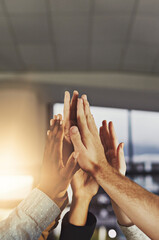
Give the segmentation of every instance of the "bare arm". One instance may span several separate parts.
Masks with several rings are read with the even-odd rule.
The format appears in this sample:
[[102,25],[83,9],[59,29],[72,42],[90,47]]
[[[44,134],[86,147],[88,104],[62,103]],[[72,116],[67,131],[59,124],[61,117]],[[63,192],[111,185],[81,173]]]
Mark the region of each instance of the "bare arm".
[[[84,170],[88,172],[95,178],[98,183],[109,195],[113,200],[127,215],[135,225],[136,225],[152,239],[157,240],[159,239],[159,228],[156,227],[159,221],[159,197],[147,191],[126,177],[122,175],[115,169],[109,164],[105,156],[103,147],[102,146],[94,120],[89,114],[89,106],[86,100],[83,102],[80,98],[77,105],[77,116],[79,131],[77,127],[72,127],[70,131],[71,140],[72,140],[75,150],[79,149],[78,150],[79,154],[78,162],[81,167]],[[85,116],[84,111],[87,111]]]
[[95,180],[87,173],[85,172],[81,169],[79,169],[74,176],[71,183],[72,188],[73,192],[73,198],[70,211],[69,218],[69,222],[74,225],[79,226],[83,226],[85,225],[87,220],[88,212],[89,205],[93,196],[97,193],[99,186]]
[[[110,165],[117,170],[123,175],[125,176],[126,170],[126,166],[123,148],[124,147],[124,143],[120,143],[118,146],[118,141],[113,124],[111,121],[108,125],[107,123],[108,122],[104,120],[102,123],[102,125],[100,128],[100,136],[103,147],[104,147],[105,155]],[[111,199],[112,206],[116,216],[119,224],[127,227],[130,226],[134,225],[134,224],[131,220],[115,202]]]

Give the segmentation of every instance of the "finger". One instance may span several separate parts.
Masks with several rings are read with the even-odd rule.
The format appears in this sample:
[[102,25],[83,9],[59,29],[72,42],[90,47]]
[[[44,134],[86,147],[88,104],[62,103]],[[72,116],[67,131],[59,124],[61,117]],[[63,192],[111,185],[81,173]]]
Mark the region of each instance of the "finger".
[[78,91],[75,90],[73,93],[73,95],[71,101],[70,112],[70,116],[71,124],[74,125],[77,121],[77,105],[78,95],[79,95]]
[[119,165],[119,170],[121,174],[125,175],[126,171],[126,164],[125,159],[124,152],[123,148],[124,150],[124,143],[120,143],[117,149],[117,158]]
[[98,130],[96,125],[92,114],[91,114],[89,102],[88,103],[87,97],[86,95],[82,95],[83,103],[84,107],[84,111],[86,118],[87,124],[90,131],[93,135],[95,135],[99,136],[98,134]]
[[106,152],[111,149],[111,147],[110,136],[108,127],[107,122],[105,119],[102,123],[103,129],[102,127],[103,135],[103,139],[104,143],[105,151]]
[[67,175],[67,178],[71,180],[76,171],[78,162],[77,161],[79,154],[78,152],[73,152],[69,158],[66,164],[66,165],[63,170],[63,175],[64,173],[66,177]]
[[63,165],[62,158],[63,143],[64,133],[64,127],[62,119],[61,121],[59,121],[61,120],[57,121],[57,129],[58,127],[56,135],[54,135],[53,139],[52,148],[53,146],[54,157],[59,164]]
[[71,124],[70,126],[70,93],[67,91],[65,91],[64,102],[64,108],[63,112],[64,116],[64,127],[65,135],[68,136],[69,136],[69,132]]
[[78,128],[76,126],[72,126],[74,127],[71,127],[70,131],[70,135],[72,143],[74,147],[74,149],[75,151],[80,152],[84,150],[85,148],[82,142],[80,134]]
[[53,130],[55,125],[55,115],[53,120],[52,118],[50,121],[50,130]]
[[78,99],[77,108],[77,121],[78,125],[81,135],[82,140],[85,145],[86,146],[88,142],[88,136],[90,132],[87,125],[86,117],[84,113],[83,99],[82,101],[82,99]]
[[118,145],[118,141],[115,131],[114,127],[113,122],[109,122],[109,126],[110,138],[111,147],[115,150],[116,150]]
[[60,114],[57,115],[56,123],[53,130],[54,134],[54,138],[58,132],[58,131],[60,124],[61,120],[62,122],[62,115]]
[[101,141],[106,155],[106,150],[105,152],[106,147],[104,138],[103,134],[104,130],[103,126],[101,126],[99,132]]

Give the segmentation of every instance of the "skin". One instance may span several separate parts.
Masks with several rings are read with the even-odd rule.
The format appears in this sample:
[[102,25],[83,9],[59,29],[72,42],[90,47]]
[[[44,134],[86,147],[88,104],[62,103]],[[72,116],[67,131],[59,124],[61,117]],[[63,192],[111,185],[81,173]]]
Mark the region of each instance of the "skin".
[[[87,173],[85,172],[77,166],[78,171],[75,174],[71,182],[71,186],[73,191],[73,197],[69,214],[69,222],[74,225],[79,226],[83,226],[86,224],[88,212],[89,205],[91,200],[93,196],[97,193],[99,186],[95,180]],[[74,90],[73,94],[72,99],[70,99],[70,95],[68,91],[65,92],[64,103],[64,124],[65,144],[66,148],[64,148],[64,150],[65,154],[69,153],[70,155],[73,150],[73,146],[70,137],[70,130],[71,126],[77,126],[77,114],[76,116],[77,108],[78,92]]]
[[89,205],[93,196],[97,193],[99,186],[95,180],[88,174],[81,169],[79,169],[75,174],[72,180],[71,185],[73,192],[73,197],[70,211],[69,216],[69,222],[74,225],[79,226],[83,226],[85,225],[87,220],[88,212]]
[[50,129],[47,133],[47,137],[44,155],[42,168],[42,172],[39,187],[37,187],[52,199],[52,200],[56,202],[59,207],[60,205],[60,201],[62,201],[63,197],[65,197],[68,186],[69,185],[76,170],[77,163],[78,153],[73,152],[70,156],[64,166],[62,152],[63,147],[64,129],[64,125],[62,120],[62,116],[60,114],[56,116],[55,117],[55,118],[50,121]]
[[[124,148],[124,143],[120,143],[118,146],[118,141],[113,124],[111,121],[108,125],[105,119],[102,123],[102,125],[100,128],[100,136],[102,144],[104,148],[106,158],[111,166],[117,170],[123,175],[125,176],[126,170],[126,166],[123,148]],[[127,216],[117,204],[112,200],[111,199],[112,206],[116,216],[119,224],[128,227],[134,225],[130,218],[127,217]]]
[[[75,151],[79,152],[78,162],[81,168],[85,171],[92,175],[101,187],[107,192],[110,197],[123,211],[127,213],[128,218],[136,225],[147,235],[154,240],[159,240],[159,228],[157,228],[157,224],[159,221],[159,197],[149,192],[141,187],[137,184],[121,174],[118,170],[114,169],[109,163],[106,157],[105,158],[105,153],[99,137],[97,129],[94,120],[91,115],[88,102],[87,100],[78,99],[77,106],[77,116],[78,128],[75,126],[71,127],[70,134],[71,140],[74,146]],[[86,113],[85,115],[84,110]]]

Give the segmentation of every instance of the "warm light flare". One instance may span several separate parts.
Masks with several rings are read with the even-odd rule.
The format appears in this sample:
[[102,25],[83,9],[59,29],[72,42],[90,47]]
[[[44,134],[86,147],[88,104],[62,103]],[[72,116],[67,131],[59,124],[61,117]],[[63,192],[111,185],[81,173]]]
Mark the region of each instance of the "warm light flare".
[[23,199],[28,195],[32,188],[33,184],[33,177],[31,176],[18,176],[20,175],[13,176],[15,175],[9,176],[5,175],[1,175],[0,178],[0,201],[5,200],[19,200]]

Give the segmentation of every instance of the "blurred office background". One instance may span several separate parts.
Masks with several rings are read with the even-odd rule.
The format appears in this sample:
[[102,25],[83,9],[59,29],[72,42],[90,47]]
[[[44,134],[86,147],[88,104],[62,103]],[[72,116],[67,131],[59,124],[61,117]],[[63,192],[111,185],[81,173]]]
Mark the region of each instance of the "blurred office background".
[[[159,0],[153,0],[34,0],[0,0],[0,219],[4,219],[9,213],[31,190],[38,182],[41,166],[46,133],[49,125],[49,120],[54,113],[62,112],[64,91],[68,89],[71,93],[75,89],[88,95],[96,122],[99,127],[103,119],[113,120],[120,141],[124,141],[127,166],[127,176],[150,191],[159,194],[159,69]],[[117,239],[121,240],[125,239],[119,229],[111,207],[109,197],[100,189],[98,194],[93,200],[90,208],[97,217],[97,228],[93,238],[95,240]],[[57,236],[59,229],[54,234]]]

